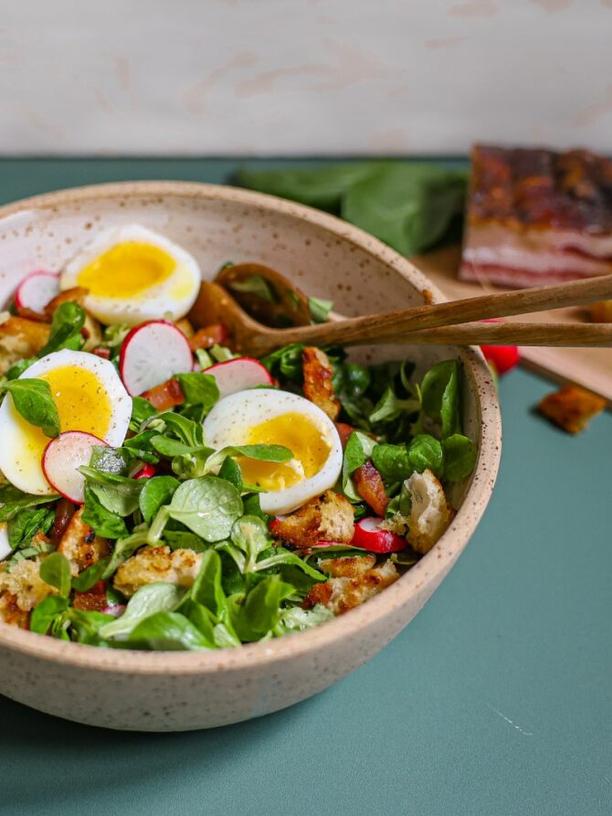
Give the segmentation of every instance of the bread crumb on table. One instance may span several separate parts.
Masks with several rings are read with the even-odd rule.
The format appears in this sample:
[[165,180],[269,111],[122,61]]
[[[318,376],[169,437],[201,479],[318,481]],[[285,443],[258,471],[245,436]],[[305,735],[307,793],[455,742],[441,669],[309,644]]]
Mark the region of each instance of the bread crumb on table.
[[576,385],[566,385],[556,392],[546,395],[538,404],[537,409],[540,414],[565,431],[572,434],[577,434],[586,428],[590,420],[603,411],[606,406],[606,399]]

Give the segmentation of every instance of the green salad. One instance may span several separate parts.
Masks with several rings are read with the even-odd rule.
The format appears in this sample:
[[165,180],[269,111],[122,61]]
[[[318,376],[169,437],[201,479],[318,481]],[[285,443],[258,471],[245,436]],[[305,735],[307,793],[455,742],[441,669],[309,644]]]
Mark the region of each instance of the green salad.
[[[1,403],[0,500],[0,619],[39,634],[96,646],[146,650],[194,650],[227,648],[305,630],[353,609],[390,585],[432,548],[453,519],[448,487],[470,476],[478,451],[462,429],[462,371],[456,359],[439,362],[417,379],[410,360],[367,365],[351,360],[343,349],[289,345],[260,360],[236,354],[226,327],[219,321],[196,325],[186,316],[198,297],[199,273],[187,276],[196,261],[165,238],[135,226],[133,234],[113,230],[78,255],[59,274],[35,272],[21,285],[0,324]],[[331,304],[310,298],[312,319],[325,320]],[[263,289],[255,280],[250,293]]]

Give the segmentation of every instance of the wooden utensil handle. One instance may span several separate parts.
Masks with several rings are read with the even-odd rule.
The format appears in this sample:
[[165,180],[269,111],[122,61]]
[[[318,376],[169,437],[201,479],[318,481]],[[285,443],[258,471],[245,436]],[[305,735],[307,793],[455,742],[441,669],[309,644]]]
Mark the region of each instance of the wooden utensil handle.
[[[476,297],[355,318],[349,318],[341,321],[283,330],[283,343],[302,342],[315,345],[336,343],[349,344],[377,342],[404,335],[408,332],[506,316],[587,304],[594,301],[612,298],[612,274],[559,285],[491,294]],[[542,340],[538,345],[553,345]]]
[[[499,324],[476,323],[448,326],[431,329],[420,330],[404,334],[397,333],[394,337],[390,337],[389,341],[420,344],[479,345],[504,345],[562,347],[612,347],[612,324],[547,323],[508,322]],[[352,344],[344,341],[344,345]]]

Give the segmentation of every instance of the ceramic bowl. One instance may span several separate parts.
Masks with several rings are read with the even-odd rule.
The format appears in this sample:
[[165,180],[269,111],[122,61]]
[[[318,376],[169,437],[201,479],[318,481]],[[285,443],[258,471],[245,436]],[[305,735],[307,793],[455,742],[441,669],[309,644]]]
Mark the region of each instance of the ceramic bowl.
[[[432,550],[396,583],[362,606],[315,629],[271,641],[214,652],[185,652],[153,653],[96,648],[48,638],[0,623],[0,692],[24,704],[67,719],[114,729],[176,731],[213,727],[245,720],[287,707],[323,690],[379,652],[417,613],[449,571],[473,533],[490,498],[500,458],[501,430],[497,394],[488,369],[478,349],[397,346],[355,350],[356,359],[414,359],[421,368],[441,358],[458,357],[464,363],[466,431],[480,446],[476,471],[454,498],[459,509],[450,527]],[[212,279],[222,262],[257,260],[283,271],[308,294],[333,300],[338,311],[352,315],[445,300],[440,291],[408,261],[365,233],[326,214],[279,199],[225,187],[191,183],[141,182],[84,187],[35,197],[0,209],[0,302],[6,301],[24,275],[36,268],[59,269],[74,252],[103,228],[133,221],[165,233],[198,257],[204,276]]]

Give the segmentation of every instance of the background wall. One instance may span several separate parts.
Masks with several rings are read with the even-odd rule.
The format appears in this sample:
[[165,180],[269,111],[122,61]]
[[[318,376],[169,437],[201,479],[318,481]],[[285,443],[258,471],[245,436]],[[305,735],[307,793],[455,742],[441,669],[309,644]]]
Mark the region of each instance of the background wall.
[[0,154],[208,154],[463,153],[475,139],[509,142],[543,142],[564,146],[581,144],[610,153],[612,145],[612,0],[223,0],[20,0],[0,0]]

